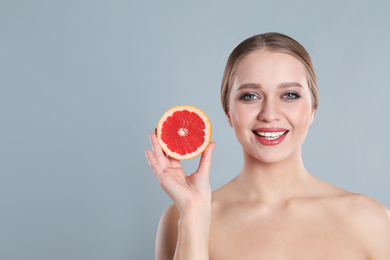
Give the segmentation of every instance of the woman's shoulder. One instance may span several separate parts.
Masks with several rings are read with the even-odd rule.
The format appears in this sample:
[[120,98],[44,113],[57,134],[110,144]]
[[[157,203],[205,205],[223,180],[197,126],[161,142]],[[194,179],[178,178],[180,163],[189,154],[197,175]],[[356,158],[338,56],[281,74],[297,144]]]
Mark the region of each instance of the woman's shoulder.
[[353,193],[346,198],[345,198],[343,203],[346,208],[351,214],[352,218],[358,223],[360,227],[365,228],[368,230],[373,230],[375,227],[378,231],[381,230],[386,230],[386,228],[390,235],[390,212],[383,204],[372,198],[368,196],[361,194],[357,194]]
[[357,212],[358,213],[363,214],[368,212],[372,213],[367,215],[366,217],[379,216],[389,217],[389,210],[382,204],[376,200],[368,196],[362,194],[352,193],[345,199],[345,203],[350,206],[352,210],[356,210]]
[[390,255],[390,212],[383,204],[365,195],[358,194],[355,195],[350,204],[354,214],[353,219],[355,222],[356,229],[360,231],[360,235],[366,242],[367,248],[371,251],[372,259],[389,259]]
[[212,192],[212,199],[211,201],[212,205],[212,209],[214,209],[214,211],[219,211],[228,208],[233,205],[234,205],[237,198],[237,191],[234,186],[233,181],[230,181]]
[[350,221],[354,221],[359,222],[359,224],[365,223],[369,224],[370,222],[375,220],[375,223],[381,223],[390,227],[390,213],[388,209],[382,204],[376,200],[368,196],[361,194],[355,193],[336,187],[330,184],[328,189],[329,193],[324,193],[323,197],[325,201],[329,208],[334,210],[345,216]]
[[377,220],[381,220],[390,224],[390,213],[388,209],[382,204],[376,200],[368,196],[361,194],[350,192],[345,190],[339,189],[339,192],[335,193],[334,196],[330,196],[329,202],[330,202],[339,210],[346,213],[351,217],[357,220],[364,221],[369,220],[373,218]]
[[339,213],[337,215],[344,220],[345,225],[348,226],[363,243],[371,255],[372,259],[389,259],[390,255],[390,211],[382,204],[376,200],[366,195],[349,192],[344,192],[331,201],[333,202],[332,210]]

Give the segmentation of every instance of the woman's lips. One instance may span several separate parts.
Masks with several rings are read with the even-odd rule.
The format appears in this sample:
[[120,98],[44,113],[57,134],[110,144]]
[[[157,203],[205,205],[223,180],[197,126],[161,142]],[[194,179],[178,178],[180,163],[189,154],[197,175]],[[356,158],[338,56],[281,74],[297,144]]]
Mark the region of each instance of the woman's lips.
[[276,145],[282,142],[286,136],[288,132],[288,130],[287,129],[279,128],[260,128],[253,130],[253,134],[254,133],[256,138],[261,144],[266,145]]

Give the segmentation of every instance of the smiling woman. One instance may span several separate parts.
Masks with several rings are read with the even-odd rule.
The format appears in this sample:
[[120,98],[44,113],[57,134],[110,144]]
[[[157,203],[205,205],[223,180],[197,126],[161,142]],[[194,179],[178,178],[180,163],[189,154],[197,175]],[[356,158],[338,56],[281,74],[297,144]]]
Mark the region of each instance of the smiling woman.
[[[273,157],[279,161],[283,159],[279,156],[286,158],[296,152],[300,154],[300,148],[306,136],[308,128],[313,120],[315,110],[311,96],[306,74],[304,67],[300,61],[288,54],[261,49],[247,55],[239,62],[231,79],[230,94],[228,101],[227,113],[228,120],[244,150],[244,159],[246,152],[259,159],[263,162],[266,157]],[[264,132],[274,136],[281,132],[283,135],[276,139],[271,139],[257,134]],[[253,146],[255,137],[263,146]]]
[[233,129],[243,151],[244,163],[236,178],[212,193],[209,184],[209,173],[214,142],[203,152],[198,171],[189,176],[184,173],[179,161],[164,156],[154,134],[150,135],[154,152],[147,150],[146,156],[157,179],[174,203],[164,212],[159,225],[156,244],[156,259],[294,259],[390,259],[390,213],[384,206],[371,198],[341,189],[316,178],[305,169],[301,153],[301,148],[314,117],[318,104],[317,81],[309,55],[301,45],[290,37],[277,33],[268,33],[251,37],[237,46],[228,59],[222,83],[221,100],[228,122]]

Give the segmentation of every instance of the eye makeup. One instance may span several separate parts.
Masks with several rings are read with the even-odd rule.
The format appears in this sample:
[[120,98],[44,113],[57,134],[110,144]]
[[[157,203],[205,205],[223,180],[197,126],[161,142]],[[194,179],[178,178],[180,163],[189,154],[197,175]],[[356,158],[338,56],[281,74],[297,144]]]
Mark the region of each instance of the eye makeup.
[[292,91],[285,93],[281,96],[285,99],[291,100],[298,99],[302,96],[296,92]]
[[257,99],[261,99],[258,97],[259,96],[253,93],[245,93],[241,95],[240,94],[239,100],[249,101]]

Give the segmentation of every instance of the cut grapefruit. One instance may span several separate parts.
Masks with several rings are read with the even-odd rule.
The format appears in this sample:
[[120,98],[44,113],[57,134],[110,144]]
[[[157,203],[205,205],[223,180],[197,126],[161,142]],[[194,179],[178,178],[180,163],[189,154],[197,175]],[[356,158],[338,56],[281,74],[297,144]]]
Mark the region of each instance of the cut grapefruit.
[[210,142],[211,136],[211,125],[209,120],[205,113],[196,107],[188,105],[179,105],[181,106],[176,106],[168,110],[161,118],[158,123],[157,130],[157,137],[161,147],[168,156],[180,160],[187,160],[195,157],[201,154],[207,147]]

